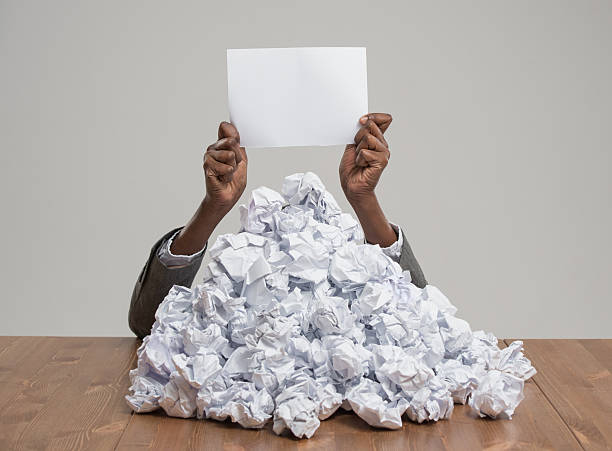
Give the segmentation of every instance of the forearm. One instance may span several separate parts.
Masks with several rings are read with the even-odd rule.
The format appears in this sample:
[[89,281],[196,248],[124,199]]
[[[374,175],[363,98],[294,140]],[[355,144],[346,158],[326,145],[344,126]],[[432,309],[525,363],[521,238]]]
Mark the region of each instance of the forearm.
[[383,248],[387,248],[396,242],[401,235],[402,239],[401,246],[401,251],[398,262],[403,270],[410,272],[412,282],[421,289],[427,285],[427,281],[419,264],[403,232],[399,229],[397,235],[386,218],[376,198],[374,193],[365,198],[358,199],[348,199],[352,206],[362,226],[367,242],[373,244],[378,244]]
[[227,209],[216,204],[206,196],[192,217],[178,235],[173,241],[170,249],[173,254],[180,255],[189,255],[200,251],[204,247],[218,224],[227,212]]
[[386,218],[382,209],[376,197],[375,192],[367,195],[356,198],[348,198],[349,202],[353,208],[361,224],[367,242],[371,244],[378,244],[382,247],[387,247],[396,242],[398,238],[390,224]]

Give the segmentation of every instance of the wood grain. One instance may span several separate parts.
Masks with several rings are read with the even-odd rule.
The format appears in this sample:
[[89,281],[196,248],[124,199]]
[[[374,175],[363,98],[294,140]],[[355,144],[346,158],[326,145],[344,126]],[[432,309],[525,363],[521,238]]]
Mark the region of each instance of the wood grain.
[[17,341],[20,337],[12,336],[0,336],[0,358],[5,349],[9,347],[13,342]]
[[167,417],[163,412],[139,415],[131,412],[123,399],[129,384],[127,373],[136,363],[137,339],[126,338],[0,337],[0,449],[135,449],[139,448],[170,449],[288,450],[335,449],[357,451],[363,449],[396,450],[447,449],[609,449],[612,438],[612,340],[525,340],[526,352],[539,372],[534,379],[525,385],[525,398],[512,420],[479,419],[467,406],[457,406],[450,420],[418,425],[405,420],[401,431],[373,429],[351,412],[340,411],[322,423],[312,440],[297,440],[286,433],[279,437],[272,432],[270,424],[262,430],[247,430],[230,422],[187,420]]
[[[5,405],[0,420],[0,449],[77,449],[90,448],[113,449],[132,415],[123,400],[128,384],[127,372],[134,365],[137,340],[130,338],[46,338],[31,337],[23,341],[21,364],[13,364],[9,379],[20,378],[19,388],[11,391],[12,395]],[[5,369],[7,364],[4,353],[2,357],[1,368]],[[26,351],[33,351],[29,356]]]
[[526,354],[538,371],[533,380],[544,393],[585,450],[612,449],[612,340],[537,340],[524,340],[526,350]]
[[195,449],[210,450],[223,448],[235,450],[258,449],[272,450],[281,449],[335,449],[356,451],[370,449],[392,450],[419,449],[558,449],[577,450],[581,449],[567,426],[536,385],[529,381],[525,388],[525,398],[512,420],[492,420],[479,418],[466,406],[456,406],[450,420],[417,425],[405,419],[402,430],[391,431],[372,428],[351,412],[339,412],[324,422],[310,440],[297,440],[286,434],[280,437],[275,436],[269,425],[262,430],[247,430],[229,422],[221,423],[209,420],[189,420],[170,418],[159,412],[133,416],[119,444],[118,449],[152,448],[157,449]]
[[38,372],[47,362],[51,360],[58,349],[58,343],[56,339],[52,338],[41,339],[37,337],[20,337],[8,343],[0,353],[0,407],[1,411],[6,411],[6,404],[20,394],[24,385],[28,383],[28,379]]
[[22,378],[18,389],[7,401],[0,414],[0,423],[3,427],[0,431],[0,443],[4,449],[18,448],[20,438],[23,432],[44,408],[46,404],[58,388],[71,377],[77,364],[91,344],[91,340],[75,339],[64,339],[59,343],[57,339],[51,338],[50,342],[54,344],[49,349],[49,358],[45,360],[39,360],[40,367],[30,374],[22,375],[23,367],[18,368],[13,375]]

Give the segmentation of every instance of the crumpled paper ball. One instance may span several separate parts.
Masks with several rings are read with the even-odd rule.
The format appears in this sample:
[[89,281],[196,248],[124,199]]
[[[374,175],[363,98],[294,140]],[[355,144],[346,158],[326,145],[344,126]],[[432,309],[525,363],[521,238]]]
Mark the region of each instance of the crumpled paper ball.
[[410,275],[375,245],[365,244],[359,222],[342,211],[315,173],[298,173],[285,178],[281,193],[264,187],[254,190],[248,205],[240,207],[241,229],[239,233],[221,235],[208,251],[211,259],[206,267],[204,281],[192,289],[175,285],[159,306],[151,333],[138,349],[138,367],[130,372],[132,385],[126,399],[133,411],[143,413],[161,408],[170,416],[234,421],[246,428],[260,428],[272,421],[275,434],[288,430],[297,437],[311,437],[322,422],[341,407],[352,411],[373,427],[401,429],[403,416],[418,423],[450,418],[454,403],[466,403],[481,416],[510,419],[523,396],[523,382],[536,372],[523,354],[520,340],[500,351],[495,336],[479,331],[473,332],[467,322],[455,316],[457,310],[438,288],[429,285],[422,289],[411,283]]

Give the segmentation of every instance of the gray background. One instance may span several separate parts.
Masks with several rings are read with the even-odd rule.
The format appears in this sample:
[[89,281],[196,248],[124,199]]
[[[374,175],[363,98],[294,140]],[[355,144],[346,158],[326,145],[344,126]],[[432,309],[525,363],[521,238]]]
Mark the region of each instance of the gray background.
[[[202,148],[214,141],[218,122],[227,118],[225,48],[304,46],[367,46],[370,110],[391,112],[395,120],[388,134],[393,156],[378,192],[388,218],[403,225],[430,282],[443,289],[475,329],[483,328],[503,337],[612,337],[610,288],[612,211],[610,178],[612,138],[612,4],[608,2],[521,1],[435,2],[282,2],[130,2],[0,1],[0,173],[2,214],[0,276],[3,288],[0,334],[39,335],[128,335],[127,312],[132,287],[151,245],[163,232],[188,220],[203,195]],[[306,169],[318,173],[344,208],[349,208],[341,193],[336,169],[342,148],[252,149],[247,192],[263,183],[278,190],[283,176]],[[216,230],[228,232],[238,228],[238,213],[235,209]]]

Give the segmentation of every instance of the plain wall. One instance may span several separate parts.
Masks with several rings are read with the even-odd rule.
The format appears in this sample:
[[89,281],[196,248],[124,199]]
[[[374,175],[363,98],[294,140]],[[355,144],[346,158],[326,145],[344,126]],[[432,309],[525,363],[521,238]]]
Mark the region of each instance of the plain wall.
[[[587,1],[365,2],[360,1],[198,2],[103,1],[0,1],[0,176],[2,205],[0,278],[3,290],[0,335],[129,335],[127,315],[132,286],[154,241],[171,228],[189,219],[203,195],[202,149],[215,140],[218,122],[227,119],[226,48],[309,46],[367,46],[370,110],[393,113],[394,121],[388,133],[392,157],[377,192],[389,219],[403,226],[430,283],[439,286],[459,308],[458,316],[501,337],[611,337],[612,298],[608,280],[612,270],[612,186],[610,180],[612,141],[612,3]],[[343,207],[349,209],[340,189],[337,169],[342,147],[257,149],[249,151],[249,182],[242,203],[252,189],[264,184],[279,190],[284,175],[310,170],[318,174]],[[237,231],[240,219],[236,208],[218,227],[217,232]]]

